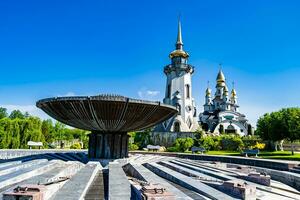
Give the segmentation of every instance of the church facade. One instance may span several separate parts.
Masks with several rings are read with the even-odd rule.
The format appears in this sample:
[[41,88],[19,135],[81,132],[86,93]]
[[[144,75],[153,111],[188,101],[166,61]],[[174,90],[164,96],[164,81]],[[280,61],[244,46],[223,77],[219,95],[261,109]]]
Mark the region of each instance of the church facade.
[[222,71],[220,70],[217,76],[216,85],[216,89],[214,97],[212,97],[212,90],[208,87],[206,91],[204,110],[199,116],[197,113],[196,104],[192,94],[192,81],[191,79],[194,72],[194,67],[188,63],[189,54],[183,49],[183,45],[180,20],[178,23],[178,30],[177,39],[175,45],[175,50],[170,53],[169,56],[171,60],[171,63],[164,67],[164,73],[166,76],[166,83],[164,103],[176,107],[178,111],[177,115],[162,123],[156,126],[153,133],[156,136],[161,133],[177,133],[184,134],[191,133],[201,128],[205,130],[208,133],[216,134],[225,133],[235,133],[241,135],[245,135],[250,134],[249,127],[250,126],[247,122],[245,115],[239,113],[239,107],[237,103],[237,95],[235,90],[233,87],[230,94],[227,86],[225,77]]
[[236,91],[233,87],[230,93],[227,86],[225,77],[221,69],[217,76],[216,80],[215,93],[212,99],[212,90],[208,87],[206,90],[205,97],[204,112],[199,115],[199,122],[204,130],[210,133],[216,134],[225,133],[234,133],[238,134],[242,136],[252,134],[252,130],[251,126],[245,116],[239,112],[239,106],[237,102],[237,95]]

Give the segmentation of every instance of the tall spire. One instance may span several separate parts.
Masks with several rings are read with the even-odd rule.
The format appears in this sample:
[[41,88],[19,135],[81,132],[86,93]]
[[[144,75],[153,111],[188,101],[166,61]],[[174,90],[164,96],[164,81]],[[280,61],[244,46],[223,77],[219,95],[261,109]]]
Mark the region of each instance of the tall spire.
[[182,39],[181,26],[180,17],[178,20],[178,27],[177,40],[175,44],[176,49],[170,53],[169,57],[172,59],[174,57],[181,57],[187,59],[189,56],[189,54],[183,50],[183,44]]
[[181,25],[180,18],[179,16],[178,23],[178,31],[177,35],[176,48],[178,50],[182,50],[183,43],[182,40]]

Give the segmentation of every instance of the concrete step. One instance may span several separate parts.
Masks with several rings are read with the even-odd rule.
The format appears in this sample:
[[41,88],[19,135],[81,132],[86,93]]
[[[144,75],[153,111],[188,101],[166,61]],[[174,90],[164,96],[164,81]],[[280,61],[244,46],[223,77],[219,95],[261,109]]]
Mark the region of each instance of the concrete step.
[[295,165],[294,169],[299,169],[300,171],[300,165],[296,166]]
[[165,190],[175,195],[177,200],[188,200],[192,199],[187,195],[169,183],[169,182],[153,173],[145,167],[141,165],[129,164],[126,167],[127,172],[131,175],[130,176],[134,177],[140,180],[141,180],[154,184],[158,184],[167,189]]
[[156,174],[183,187],[196,192],[208,198],[215,199],[226,199],[230,200],[233,199],[237,199],[235,198],[230,196],[203,183],[191,177],[189,177],[178,172],[163,166],[156,163],[146,163],[143,165]]
[[39,160],[34,160],[26,162],[21,162],[11,165],[7,165],[1,168],[0,171],[0,176],[18,171],[22,169],[24,169],[32,166],[35,165],[42,163],[45,163],[49,161],[45,159],[37,159]]
[[41,174],[37,176],[34,176],[30,178],[20,182],[16,182],[11,185],[8,186],[1,189],[0,190],[0,200],[3,198],[1,198],[3,193],[3,192],[9,189],[12,189],[19,185],[28,184],[36,184],[45,182],[49,179],[57,175],[57,173],[65,169],[66,167],[66,165],[65,164],[61,162],[57,162],[56,166],[52,169]]
[[11,185],[15,183],[23,181],[30,178],[44,173],[52,169],[57,165],[57,161],[52,161],[48,162],[44,162],[36,164],[32,164],[32,165],[25,168],[20,169],[11,173],[0,176],[0,188],[3,188],[9,185]]
[[101,165],[97,162],[89,162],[80,170],[68,181],[63,185],[61,189],[50,198],[52,200],[72,200],[79,199],[77,200],[83,199],[86,194],[87,191],[95,177],[98,171],[101,170]]
[[99,170],[96,175],[87,192],[84,198],[86,200],[103,200],[104,198],[104,184],[103,175],[102,171]]
[[290,168],[290,172],[296,173],[300,174],[300,169],[296,168],[292,168],[291,170]]
[[0,170],[8,166],[16,165],[22,163],[22,161],[14,161],[10,162],[2,163],[0,165]]
[[126,200],[130,199],[131,195],[131,187],[129,182],[127,178],[125,173],[122,168],[122,165],[118,163],[110,162],[108,167],[109,171],[109,182],[108,180],[109,186],[109,199],[112,200]]
[[186,171],[192,174],[199,175],[195,172],[199,172],[204,173],[212,177],[214,177],[218,178],[222,180],[239,180],[248,184],[254,185],[257,189],[256,191],[257,197],[261,198],[262,199],[266,198],[277,199],[288,198],[292,198],[300,199],[300,197],[298,193],[294,193],[291,191],[284,190],[280,189],[283,187],[276,187],[276,188],[268,186],[262,185],[242,179],[231,176],[226,175],[222,173],[222,171],[217,172],[209,169],[209,168],[205,169],[201,166],[197,166],[198,164],[193,161],[189,161],[183,160],[180,162],[176,160],[177,161],[170,161],[170,163],[174,163],[179,165],[185,168],[187,168],[187,170],[181,168],[180,170]]

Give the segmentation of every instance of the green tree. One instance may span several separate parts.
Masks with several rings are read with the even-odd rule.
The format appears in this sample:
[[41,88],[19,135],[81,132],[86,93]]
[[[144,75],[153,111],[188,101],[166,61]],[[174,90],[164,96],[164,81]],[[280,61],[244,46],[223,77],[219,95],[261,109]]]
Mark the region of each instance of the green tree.
[[291,141],[292,145],[292,154],[294,154],[293,143],[295,141],[300,139],[300,108],[285,108],[287,109],[282,109],[279,111],[273,112],[270,114],[266,114],[258,120],[256,134],[258,134],[262,139],[266,140],[270,140],[275,142],[276,151],[277,149],[277,145],[278,141],[280,141],[284,139],[287,139]]
[[283,116],[284,126],[286,129],[287,133],[286,137],[291,143],[291,151],[293,156],[294,154],[294,147],[293,142],[300,139],[300,108],[289,108],[285,109],[282,109],[281,111]]
[[2,107],[0,107],[0,119],[4,118],[8,116],[7,109]]
[[47,143],[51,143],[55,140],[54,129],[53,124],[51,119],[46,119],[48,120],[43,120],[42,122],[41,129],[43,136],[44,134],[45,140]]
[[10,113],[9,118],[14,119],[18,119],[16,118],[23,119],[25,118],[25,115],[19,110],[14,110]]

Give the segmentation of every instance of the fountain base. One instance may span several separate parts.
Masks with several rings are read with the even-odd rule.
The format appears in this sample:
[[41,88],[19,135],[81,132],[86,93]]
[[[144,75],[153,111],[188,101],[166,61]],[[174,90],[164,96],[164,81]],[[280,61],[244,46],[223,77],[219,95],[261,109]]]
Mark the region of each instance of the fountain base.
[[116,159],[128,157],[128,138],[127,132],[110,132],[92,131],[92,132],[89,136],[89,144],[88,155],[90,159]]

